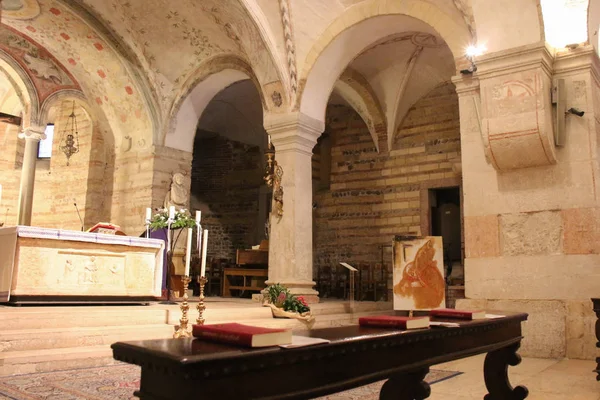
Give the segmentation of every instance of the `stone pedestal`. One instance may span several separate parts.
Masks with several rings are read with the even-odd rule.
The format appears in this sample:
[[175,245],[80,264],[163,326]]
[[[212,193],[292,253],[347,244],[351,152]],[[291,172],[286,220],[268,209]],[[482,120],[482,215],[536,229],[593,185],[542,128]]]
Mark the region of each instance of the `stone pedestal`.
[[318,292],[313,289],[315,283],[312,278],[313,264],[313,248],[312,231],[313,227],[312,208],[312,149],[324,128],[323,123],[311,119],[300,113],[266,116],[265,127],[270,136],[276,152],[275,159],[283,171],[282,181],[283,191],[283,216],[278,218],[275,203],[270,218],[271,228],[269,242],[269,272],[267,284],[279,283],[285,285],[293,294],[304,296],[308,302],[318,302]]
[[[465,236],[465,300],[458,300],[456,307],[529,312],[529,319],[525,327],[522,354],[526,356],[588,358],[594,345],[593,314],[588,299],[598,293],[600,278],[600,198],[597,132],[600,101],[598,57],[591,46],[553,55],[541,45],[486,55],[485,62],[478,63],[480,75],[472,78],[455,79],[460,104]],[[561,147],[555,147],[552,138],[552,107],[549,97],[552,79],[565,79],[567,108],[575,107],[585,111],[585,116],[566,115],[566,144]]]
[[24,130],[19,137],[25,140],[25,147],[23,159],[22,170],[20,185],[18,208],[18,225],[31,225],[33,199],[38,145],[41,140],[45,139],[44,129],[40,127],[31,127]]

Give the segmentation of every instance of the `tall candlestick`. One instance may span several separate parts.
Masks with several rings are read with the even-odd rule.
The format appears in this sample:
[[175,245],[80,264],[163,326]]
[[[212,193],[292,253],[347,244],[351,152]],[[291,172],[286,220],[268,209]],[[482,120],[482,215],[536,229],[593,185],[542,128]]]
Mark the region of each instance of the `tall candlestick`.
[[187,231],[187,244],[186,251],[185,272],[185,276],[189,276],[190,270],[191,253],[192,239],[192,228],[188,228]]
[[201,269],[200,276],[202,277],[206,276],[206,266],[207,248],[208,234],[208,230],[204,230],[203,237],[202,250],[202,254]]
[[170,206],[169,209],[169,218],[170,220],[174,220],[175,216],[175,208],[174,206]]

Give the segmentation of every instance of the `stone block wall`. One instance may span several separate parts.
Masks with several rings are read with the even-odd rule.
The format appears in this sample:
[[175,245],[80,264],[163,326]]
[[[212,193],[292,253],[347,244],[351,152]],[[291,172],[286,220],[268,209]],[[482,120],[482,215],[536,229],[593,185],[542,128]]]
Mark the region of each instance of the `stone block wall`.
[[258,216],[264,169],[264,156],[259,147],[228,140],[222,136],[216,136],[197,138],[194,147],[194,156],[192,164],[191,207],[202,211],[202,224],[204,229],[209,229],[208,257],[225,258],[235,261],[237,249],[248,248],[259,243],[264,237],[264,217]]
[[[71,157],[70,166],[66,166],[66,157],[59,149],[61,133],[72,110],[72,101],[63,101],[56,105],[54,125],[55,129],[51,159],[41,159],[36,161],[36,177],[34,191],[32,225],[55,228],[79,230],[82,226],[73,203],[77,204],[86,229],[97,222],[107,220],[110,214],[110,180],[107,165],[110,161],[102,134],[96,128],[83,108],[76,106],[80,151]],[[0,127],[0,141],[3,145],[0,157],[0,182],[3,186],[3,192],[0,204],[0,220],[8,225],[17,224],[18,199],[24,146],[24,141],[18,138],[19,127],[2,123]]]
[[[429,188],[460,185],[460,176],[453,172],[452,161],[460,156],[460,140],[458,99],[452,84],[446,84],[437,88],[414,105],[410,110],[397,133],[392,150],[388,153],[378,153],[365,123],[353,110],[343,106],[330,106],[327,111],[328,129],[332,142],[331,159],[331,181],[329,189],[317,191],[314,196],[316,207],[314,214],[314,276],[319,267],[329,265],[334,266],[343,261],[354,264],[384,262],[391,273],[391,243],[396,234],[427,234],[423,226],[427,211],[423,206]],[[316,161],[313,166],[313,177],[319,177]],[[320,154],[321,149],[317,145],[313,153]]]
[[[465,224],[465,299],[457,302],[457,308],[485,308],[489,310],[525,312],[530,316],[525,324],[521,355],[555,358],[567,357],[592,359],[596,356],[591,297],[597,297],[600,292],[600,203],[599,199],[600,169],[598,162],[598,142],[600,106],[600,89],[597,79],[597,56],[590,47],[557,55],[553,61],[553,79],[565,79],[567,105],[586,111],[583,117],[566,117],[565,145],[552,149],[556,156],[556,164],[498,171],[485,156],[486,152],[477,115],[478,93],[466,90],[460,95],[461,117],[461,131]],[[489,69],[499,74],[484,75],[485,67],[481,68],[481,76],[500,76],[509,83],[519,78],[521,71],[509,71],[505,68],[509,54],[489,55]],[[481,109],[493,109],[492,99],[481,97]],[[518,112],[521,107],[519,103],[506,108],[505,115]],[[527,52],[523,51],[513,56],[521,61]],[[529,150],[525,141],[518,150],[524,152]],[[550,102],[538,102],[549,110]],[[529,72],[530,64],[519,67]]]
[[0,183],[2,186],[2,197],[0,200],[0,220],[5,226],[17,224],[17,217],[19,186],[24,146],[24,141],[18,139],[19,127],[0,122],[0,146],[2,149],[0,152]]
[[76,202],[84,224],[85,230],[107,216],[107,209],[110,202],[106,200],[105,185],[105,151],[103,139],[99,131],[95,129],[89,117],[83,108],[76,106],[75,111],[79,140],[79,152],[71,156],[68,167],[66,157],[63,152],[59,149],[61,137],[66,125],[70,133],[71,126],[68,120],[72,110],[72,101],[62,101],[58,106],[54,122],[55,126],[51,158],[37,160],[33,204],[32,225],[37,226],[64,229],[81,230],[81,223],[74,205]]

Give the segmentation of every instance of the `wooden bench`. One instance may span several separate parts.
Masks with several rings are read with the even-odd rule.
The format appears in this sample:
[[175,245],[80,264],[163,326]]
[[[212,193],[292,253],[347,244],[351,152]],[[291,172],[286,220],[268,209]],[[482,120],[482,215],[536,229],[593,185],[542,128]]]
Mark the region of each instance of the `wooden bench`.
[[[231,290],[238,290],[259,291],[263,290],[266,286],[264,282],[268,276],[268,269],[237,268],[224,268],[223,277],[223,297],[232,297]],[[243,277],[243,285],[231,285],[228,277],[239,277],[239,276]],[[254,278],[266,278],[261,280],[263,284],[255,284],[258,282],[253,282]],[[251,278],[249,283],[247,278]]]

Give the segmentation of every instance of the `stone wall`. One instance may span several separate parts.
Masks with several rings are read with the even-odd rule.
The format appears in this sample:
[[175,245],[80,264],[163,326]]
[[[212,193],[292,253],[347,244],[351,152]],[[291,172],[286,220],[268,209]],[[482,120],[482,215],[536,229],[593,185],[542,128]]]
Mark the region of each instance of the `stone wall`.
[[263,178],[264,168],[263,155],[259,147],[228,140],[222,136],[214,135],[210,137],[199,138],[195,141],[192,168],[191,201],[193,209],[200,209],[202,213],[202,226],[210,232],[207,257],[225,258],[235,261],[236,249],[245,248],[258,244],[264,237],[264,216],[261,220],[259,213],[261,186],[264,186]]
[[[485,157],[492,150],[485,148],[475,106],[480,95],[471,90],[471,83],[459,84],[461,111],[461,135],[463,163],[466,258],[465,263],[466,300],[459,300],[456,307],[523,312],[530,314],[525,325],[521,355],[554,358],[594,358],[596,354],[592,305],[590,298],[598,296],[600,289],[600,218],[598,144],[600,105],[600,90],[597,79],[597,55],[589,48],[577,52],[558,55],[553,62],[553,79],[565,78],[566,104],[586,111],[583,117],[566,116],[566,145],[552,149],[556,154],[556,164],[499,171]],[[515,53],[492,54],[481,68],[482,77],[510,82],[528,82],[521,77],[531,73],[531,63],[520,65],[519,61],[536,54],[526,49]],[[511,124],[526,102],[519,100],[511,104],[505,101],[503,113],[511,130],[525,125]],[[481,97],[481,110],[492,109],[496,96]],[[515,154],[522,154],[528,151],[530,143],[514,141]],[[552,107],[548,99],[529,103],[549,113]],[[513,71],[506,68],[512,61],[516,65]],[[527,134],[516,130],[514,137]],[[527,120],[531,114],[524,114],[523,119]]]
[[[55,228],[81,230],[81,223],[73,202],[77,203],[85,228],[89,228],[95,223],[109,219],[110,195],[111,185],[106,182],[111,180],[107,174],[107,164],[109,158],[102,135],[93,124],[85,110],[79,106],[75,109],[78,125],[80,151],[71,157],[69,166],[66,165],[66,156],[59,150],[61,133],[72,110],[72,101],[63,101],[57,104],[53,112],[55,129],[51,159],[40,159],[36,161],[36,176],[34,190],[32,225]],[[17,224],[18,196],[24,145],[24,141],[17,137],[19,130],[17,126],[0,124],[0,142],[4,145],[0,157],[0,182],[3,186],[3,192],[0,204],[0,220],[8,225]]]
[[82,225],[74,205],[76,202],[85,230],[106,217],[109,203],[106,199],[106,189],[110,188],[105,186],[105,166],[106,152],[103,139],[99,131],[95,129],[85,110],[77,105],[75,109],[79,140],[79,152],[71,156],[68,166],[66,157],[63,152],[59,150],[61,137],[66,125],[69,133],[72,125],[68,120],[72,110],[72,101],[62,101],[57,108],[54,121],[55,127],[51,158],[37,160],[33,204],[32,225],[37,226],[64,229],[80,230]]
[[[428,234],[428,225],[425,221],[429,188],[459,186],[461,177],[452,171],[452,161],[459,157],[460,143],[458,100],[452,84],[445,84],[431,92],[412,107],[398,131],[392,151],[386,154],[377,153],[371,136],[364,122],[353,110],[343,106],[329,106],[327,113],[328,125],[326,129],[332,140],[331,161],[331,187],[316,192],[314,198],[316,209],[314,213],[314,274],[316,277],[318,268],[328,265],[335,266],[342,260],[353,264],[384,262],[391,272],[391,244],[395,234]],[[313,178],[320,176],[318,170],[320,163],[315,162],[313,166]],[[313,150],[322,160],[320,144]]]
[[2,197],[0,200],[0,222],[6,225],[15,225],[17,222],[17,217],[19,186],[24,145],[24,141],[17,138],[19,127],[0,122],[0,145],[2,149],[0,152],[0,183],[2,186]]

